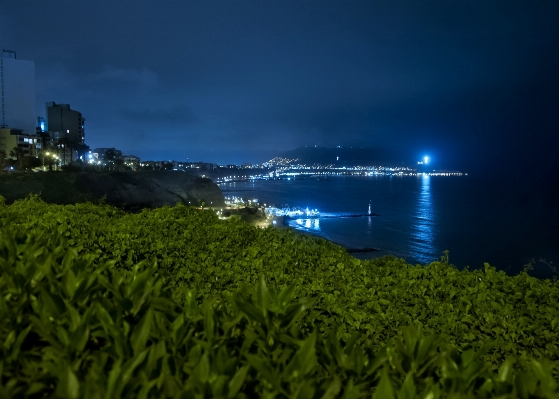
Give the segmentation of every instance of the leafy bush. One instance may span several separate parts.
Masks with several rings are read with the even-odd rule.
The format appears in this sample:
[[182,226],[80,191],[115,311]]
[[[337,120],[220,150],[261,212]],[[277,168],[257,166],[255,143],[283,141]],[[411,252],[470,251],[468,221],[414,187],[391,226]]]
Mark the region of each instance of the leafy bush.
[[508,359],[497,368],[481,361],[483,352],[469,350],[462,353],[435,335],[425,336],[421,330],[409,326],[378,352],[370,342],[357,346],[358,334],[345,341],[337,339],[335,333],[325,335],[315,330],[305,335],[296,323],[308,318],[315,299],[296,299],[294,284],[276,292],[269,290],[262,277],[257,286],[227,298],[216,296],[199,304],[194,291],[183,289],[183,302],[177,302],[157,271],[157,265],[135,264],[125,276],[110,263],[95,264],[95,256],[80,253],[82,248],[68,246],[67,239],[58,234],[24,233],[4,228],[0,232],[0,316],[4,322],[0,326],[0,396],[14,398],[32,397],[89,398],[117,397],[122,398],[366,398],[427,398],[555,398],[559,393],[559,387],[552,375],[553,367],[549,362],[530,359],[522,370],[516,367],[513,359]]
[[559,299],[559,283],[554,280],[539,280],[524,273],[510,277],[486,264],[483,270],[459,270],[445,262],[436,262],[423,266],[406,264],[404,260],[390,257],[363,262],[350,256],[340,247],[323,239],[300,235],[288,229],[257,229],[237,221],[221,221],[212,213],[179,205],[129,214],[105,205],[81,204],[66,206],[46,204],[36,197],[0,207],[0,218],[17,232],[37,231],[48,235],[56,233],[62,235],[64,248],[78,247],[78,256],[88,256],[93,266],[103,267],[111,261],[111,269],[127,276],[139,262],[157,263],[157,272],[179,304],[184,298],[183,287],[196,289],[198,302],[220,295],[229,300],[244,285],[255,286],[262,275],[272,290],[279,292],[292,285],[297,286],[298,297],[313,299],[314,303],[306,318],[297,322],[305,335],[314,329],[327,336],[337,324],[337,338],[347,341],[357,332],[361,334],[357,345],[364,345],[368,339],[376,350],[380,350],[394,336],[402,337],[404,327],[411,325],[421,326],[426,334],[436,334],[463,353],[471,349],[479,351],[489,343],[494,343],[483,356],[483,360],[497,365],[514,356],[523,365],[529,358],[559,360],[559,310],[556,305]]

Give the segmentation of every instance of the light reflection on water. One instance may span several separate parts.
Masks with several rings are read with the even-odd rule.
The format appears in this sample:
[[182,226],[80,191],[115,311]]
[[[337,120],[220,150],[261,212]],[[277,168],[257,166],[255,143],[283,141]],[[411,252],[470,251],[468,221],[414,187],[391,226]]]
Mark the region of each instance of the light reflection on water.
[[298,219],[296,220],[296,224],[298,228],[303,228],[307,230],[311,230],[316,232],[320,231],[320,223],[318,218],[314,219]]
[[418,195],[416,213],[411,231],[412,241],[412,246],[416,254],[421,254],[424,259],[418,259],[423,262],[430,262],[438,256],[436,248],[434,244],[434,233],[435,217],[431,195],[430,185],[431,181],[431,177],[424,174],[421,178],[420,189]]
[[[529,182],[501,180],[477,177],[369,177],[336,177],[323,181],[310,180],[290,181],[262,181],[238,183],[224,190],[229,195],[256,197],[265,202],[278,205],[287,204],[304,208],[318,209],[323,216],[365,212],[372,201],[372,211],[381,216],[361,218],[322,218],[314,231],[305,227],[306,219],[288,221],[288,225],[352,248],[375,247],[381,251],[354,255],[374,257],[392,254],[414,264],[430,262],[440,258],[443,250],[449,249],[451,263],[460,268],[467,266],[478,268],[487,262],[511,274],[519,273],[531,258],[544,258],[559,264],[559,247],[557,243],[559,224],[559,210],[548,194],[539,191]],[[310,220],[310,228],[315,224]]]

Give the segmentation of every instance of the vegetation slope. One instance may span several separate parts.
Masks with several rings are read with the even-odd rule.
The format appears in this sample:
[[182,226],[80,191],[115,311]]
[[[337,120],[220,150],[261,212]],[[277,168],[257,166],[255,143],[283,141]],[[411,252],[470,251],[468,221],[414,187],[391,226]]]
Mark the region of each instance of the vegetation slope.
[[445,261],[413,266],[391,256],[366,262],[349,256],[341,247],[316,237],[301,236],[287,229],[257,229],[238,221],[220,221],[213,213],[179,205],[129,214],[107,205],[51,205],[33,197],[0,207],[2,241],[0,290],[7,293],[0,304],[0,317],[10,321],[0,330],[5,360],[0,363],[3,391],[24,396],[56,392],[57,396],[76,397],[96,392],[101,396],[162,397],[312,397],[381,397],[553,397],[559,392],[556,380],[559,334],[559,283],[554,280],[539,280],[524,273],[510,277],[486,264],[484,270],[460,271]]

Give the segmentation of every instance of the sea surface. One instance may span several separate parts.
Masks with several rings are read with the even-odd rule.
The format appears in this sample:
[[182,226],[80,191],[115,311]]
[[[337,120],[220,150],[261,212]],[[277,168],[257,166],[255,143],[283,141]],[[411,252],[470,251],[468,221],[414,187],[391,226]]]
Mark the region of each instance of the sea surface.
[[229,183],[220,185],[224,195],[233,195],[282,206],[316,209],[322,214],[333,216],[355,213],[368,213],[370,203],[371,212],[380,215],[368,217],[303,219],[288,221],[290,227],[317,235],[351,248],[378,248],[377,252],[353,253],[355,257],[370,258],[392,254],[414,264],[425,264],[439,259],[445,250],[449,251],[450,262],[459,268],[483,268],[484,261],[511,275],[519,273],[531,259],[536,260],[529,274],[543,278],[559,276],[551,267],[559,265],[559,208],[544,188],[520,182],[469,176],[379,176],[375,177],[330,177],[326,180],[278,180]]

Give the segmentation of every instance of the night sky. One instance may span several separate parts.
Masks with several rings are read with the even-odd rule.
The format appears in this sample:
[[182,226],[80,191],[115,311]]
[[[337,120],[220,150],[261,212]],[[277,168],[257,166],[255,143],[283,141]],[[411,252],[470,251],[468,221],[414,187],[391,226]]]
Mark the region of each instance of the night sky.
[[45,116],[45,101],[66,102],[85,116],[86,143],[92,147],[114,147],[147,160],[169,159],[226,163],[263,162],[283,151],[307,145],[368,147],[393,151],[396,160],[414,163],[426,154],[432,157],[434,167],[493,173],[509,168],[545,174],[559,167],[559,1],[296,1],[105,1],[95,0],[57,1],[2,0],[0,7],[0,47],[16,51],[18,59],[35,60],[37,116]]

